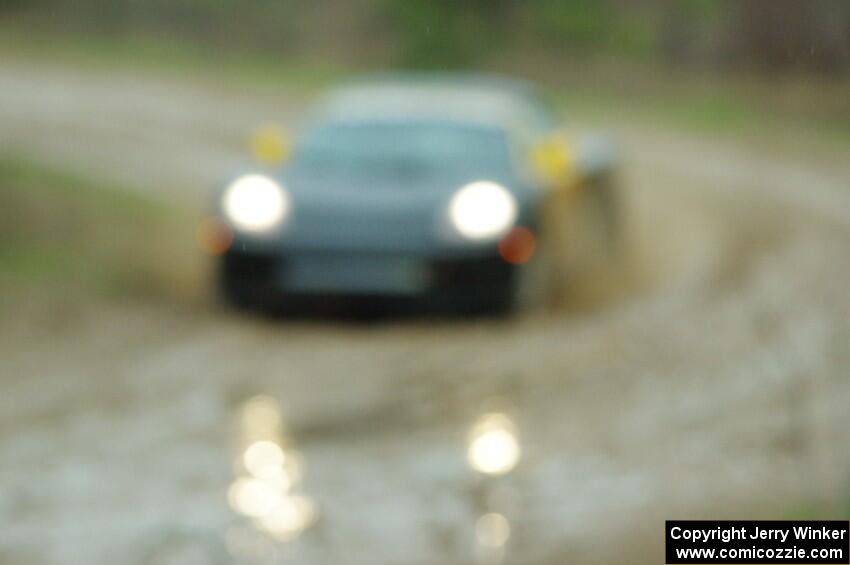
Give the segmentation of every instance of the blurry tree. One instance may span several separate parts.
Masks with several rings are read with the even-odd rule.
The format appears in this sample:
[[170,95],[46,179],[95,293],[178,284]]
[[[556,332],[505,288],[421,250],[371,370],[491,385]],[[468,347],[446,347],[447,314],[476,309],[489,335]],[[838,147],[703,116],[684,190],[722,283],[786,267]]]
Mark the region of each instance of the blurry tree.
[[723,46],[725,38],[723,33],[718,33],[724,26],[723,14],[728,11],[723,4],[714,0],[683,0],[674,2],[664,2],[659,5],[660,11],[658,17],[659,54],[666,63],[681,67],[702,65],[718,62],[729,49]]
[[460,67],[470,64],[487,52],[498,48],[508,41],[507,16],[517,0],[469,0],[462,2],[455,0],[384,0],[384,9],[399,36],[402,64],[415,67]]
[[710,0],[59,0],[0,0],[0,24],[4,18],[17,28],[32,25],[80,35],[142,36],[162,37],[229,50],[248,50],[281,53],[344,64],[397,64],[417,68],[457,68],[486,65],[517,54],[516,60],[549,62],[572,56],[583,59],[599,54],[621,58],[654,58],[683,67],[712,65],[719,68],[745,65],[778,73],[798,69],[817,69],[832,73],[850,70],[850,0],[743,0],[735,3]]
[[771,71],[806,68],[828,71],[834,71],[850,62],[850,2],[843,0],[812,0],[805,2],[790,0],[749,0],[735,5],[736,13],[732,47],[735,54],[740,60],[753,66]]
[[529,4],[534,8],[532,15],[535,29],[540,36],[540,40],[544,41],[550,46],[559,46],[563,49],[578,50],[584,53],[646,54],[655,44],[655,32],[651,21],[646,17],[645,10],[646,4],[624,2],[581,0],[535,0]]

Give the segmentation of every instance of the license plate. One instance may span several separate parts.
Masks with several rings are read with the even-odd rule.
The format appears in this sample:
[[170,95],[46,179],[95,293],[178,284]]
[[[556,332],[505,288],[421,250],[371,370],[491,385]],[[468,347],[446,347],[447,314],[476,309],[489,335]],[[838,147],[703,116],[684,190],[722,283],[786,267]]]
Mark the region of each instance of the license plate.
[[416,259],[393,257],[335,257],[307,257],[294,258],[283,275],[286,288],[294,291],[333,292],[345,292],[375,294],[406,294],[419,292],[427,286],[426,271],[422,262]]

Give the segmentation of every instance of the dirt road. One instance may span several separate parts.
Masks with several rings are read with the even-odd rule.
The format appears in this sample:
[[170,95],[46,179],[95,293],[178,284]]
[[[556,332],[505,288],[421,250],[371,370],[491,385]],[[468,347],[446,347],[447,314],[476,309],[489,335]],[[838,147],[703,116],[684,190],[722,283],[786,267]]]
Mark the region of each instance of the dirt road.
[[[833,513],[848,496],[850,402],[850,254],[850,169],[845,162],[775,155],[763,148],[632,126],[614,132],[623,142],[635,289],[591,311],[528,314],[507,321],[400,321],[369,325],[306,321],[278,323],[187,307],[181,310],[150,303],[80,305],[60,312],[50,298],[19,306],[20,314],[0,326],[0,563],[249,563],[288,558],[304,563],[402,563],[473,562],[476,555],[474,524],[485,497],[511,520],[507,562],[608,562],[628,555],[633,562],[660,562],[662,518],[694,515],[783,516],[810,501]],[[205,188],[238,161],[243,131],[258,122],[292,119],[301,103],[290,97],[240,91],[232,87],[5,63],[0,66],[0,148],[114,178],[132,187],[191,205],[201,203]],[[285,403],[287,423],[306,462],[304,490],[317,501],[320,517],[315,527],[289,544],[272,544],[228,508],[235,414],[240,402],[256,392],[272,395]],[[517,471],[496,483],[481,485],[466,466],[466,430],[494,396],[509,405],[521,437],[522,459]]]

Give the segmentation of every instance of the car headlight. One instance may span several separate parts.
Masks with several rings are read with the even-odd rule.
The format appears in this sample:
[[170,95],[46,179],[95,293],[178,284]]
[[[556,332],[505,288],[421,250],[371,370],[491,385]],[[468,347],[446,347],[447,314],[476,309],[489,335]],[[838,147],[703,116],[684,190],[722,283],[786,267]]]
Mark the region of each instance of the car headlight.
[[518,210],[516,201],[512,194],[505,188],[497,183],[486,181],[476,181],[461,188],[452,198],[449,204],[449,216],[452,223],[458,232],[466,238],[478,240],[498,237],[508,230],[516,221]]
[[256,174],[241,176],[230,184],[224,192],[222,204],[225,215],[237,228],[252,231],[261,231],[269,229],[281,223],[285,218],[289,210],[289,200],[288,195],[282,187],[275,181],[267,176]]

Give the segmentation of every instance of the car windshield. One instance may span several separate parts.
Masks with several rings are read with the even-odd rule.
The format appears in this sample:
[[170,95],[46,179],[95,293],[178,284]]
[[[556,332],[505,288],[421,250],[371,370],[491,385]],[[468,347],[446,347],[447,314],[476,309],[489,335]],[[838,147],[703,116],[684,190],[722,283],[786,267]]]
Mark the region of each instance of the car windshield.
[[296,148],[293,165],[296,169],[307,170],[312,174],[363,176],[395,176],[408,178],[461,173],[482,173],[497,174],[505,172],[509,166],[509,156],[504,134],[499,128],[431,121],[383,121],[379,122],[338,122],[321,124],[309,130]]

